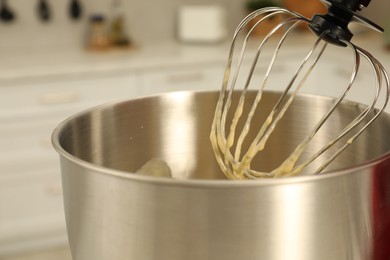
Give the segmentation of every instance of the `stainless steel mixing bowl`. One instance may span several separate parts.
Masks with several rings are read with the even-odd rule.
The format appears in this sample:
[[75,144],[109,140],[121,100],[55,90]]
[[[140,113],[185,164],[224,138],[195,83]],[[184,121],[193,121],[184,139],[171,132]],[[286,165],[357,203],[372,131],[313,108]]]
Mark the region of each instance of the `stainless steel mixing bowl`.
[[[234,181],[226,180],[215,161],[209,139],[210,128],[218,92],[192,93],[187,91],[140,99],[112,103],[93,108],[69,118],[55,129],[52,139],[55,148],[60,153],[66,220],[71,252],[74,260],[153,260],[236,260],[240,259],[249,260],[388,260],[390,256],[390,115],[384,114],[347,150],[339,157],[327,174],[323,175],[249,181]],[[260,159],[257,167],[268,170],[289,153],[303,135],[306,128],[331,105],[331,99],[317,96],[299,96],[267,145],[266,158]],[[345,102],[312,147],[328,140],[332,134],[338,133],[347,120],[356,116],[362,109],[361,105]],[[174,179],[141,176],[132,174],[146,162],[155,157],[164,159],[172,168]],[[263,110],[266,115],[272,101],[278,97],[278,93],[266,92],[264,96]]]

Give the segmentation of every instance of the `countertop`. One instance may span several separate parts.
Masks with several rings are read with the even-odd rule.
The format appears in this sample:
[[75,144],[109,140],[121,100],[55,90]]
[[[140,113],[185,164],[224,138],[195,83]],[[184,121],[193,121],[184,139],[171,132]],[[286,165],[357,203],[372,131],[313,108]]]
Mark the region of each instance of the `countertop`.
[[[154,43],[123,50],[111,50],[98,52],[88,51],[70,46],[49,46],[46,48],[28,48],[9,50],[0,50],[0,80],[16,80],[22,78],[45,76],[66,75],[89,73],[98,73],[104,71],[124,70],[159,69],[169,66],[173,66],[189,64],[198,64],[222,62],[226,62],[227,57],[230,44],[230,39],[218,44],[182,44],[175,41]],[[383,39],[381,33],[362,33],[358,35],[353,39],[356,44],[369,51],[383,63],[386,67],[390,67],[390,52],[385,51]],[[302,51],[307,51],[313,43],[312,33],[298,33],[293,36],[288,45],[282,46],[292,53]],[[257,46],[258,42],[252,41],[249,48],[254,51]],[[338,48],[333,55],[337,56],[339,52],[345,52],[345,48]]]
[[69,248],[65,247],[60,247],[62,248],[56,248],[40,252],[36,252],[19,255],[2,258],[0,258],[2,260],[72,260]]

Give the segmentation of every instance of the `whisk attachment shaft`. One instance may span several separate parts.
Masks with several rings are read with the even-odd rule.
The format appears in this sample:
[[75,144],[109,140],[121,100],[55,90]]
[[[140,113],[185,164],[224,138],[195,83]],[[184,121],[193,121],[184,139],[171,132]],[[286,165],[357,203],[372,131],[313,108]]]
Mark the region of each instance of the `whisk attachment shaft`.
[[[387,105],[390,93],[390,85],[389,78],[382,64],[368,52],[350,42],[350,36],[334,35],[335,31],[329,28],[314,33],[318,35],[313,46],[306,54],[295,69],[281,94],[268,115],[255,131],[253,124],[256,119],[256,112],[262,109],[261,105],[263,92],[269,85],[282,49],[286,41],[302,23],[306,23],[312,30],[317,26],[313,21],[298,14],[282,8],[272,7],[258,10],[250,14],[240,23],[235,32],[233,38],[220,94],[216,108],[210,136],[212,145],[217,161],[225,175],[231,179],[250,179],[292,176],[299,174],[314,163],[316,169],[310,172],[314,174],[322,173],[346,148],[352,144],[381,113]],[[329,42],[334,45],[347,47],[352,50],[354,63],[348,83],[334,103],[329,109],[308,132],[306,136],[287,158],[272,170],[268,171],[258,171],[252,168],[252,163],[256,156],[268,156],[262,152],[267,144],[269,138],[282,120],[296,97],[311,75],[327,49]],[[307,151],[313,140],[338,108],[355,83],[356,77],[359,71],[362,58],[370,65],[373,71],[375,83],[375,92],[371,103],[339,133],[314,150]],[[281,14],[285,19],[264,34],[264,38],[259,38],[259,43],[250,63],[249,72],[242,69],[250,38],[255,30],[268,20]],[[369,1],[354,1],[359,3],[352,6],[346,5],[352,1],[340,0],[327,0],[331,5],[329,17],[336,16],[337,12],[332,9],[341,5],[349,9],[347,17],[343,23],[348,24],[362,4],[368,5]],[[255,81],[257,85],[254,100],[248,101],[249,86],[254,82],[254,76],[259,66],[264,66],[263,55],[266,51],[269,58],[269,64],[265,66],[262,79]],[[236,58],[236,44],[242,39],[242,45]],[[265,48],[270,44],[275,43],[274,38],[277,38],[275,46],[270,52]],[[256,18],[260,18],[248,30],[246,26]],[[332,148],[332,155],[323,156]],[[243,38],[238,36],[243,32],[247,32]],[[239,98],[233,103],[233,95]],[[244,76],[244,81],[239,81],[240,76]]]
[[322,0],[328,7],[328,12],[325,14],[315,14],[308,25],[311,30],[319,36],[321,34],[325,31],[329,31],[324,40],[330,43],[342,46],[346,46],[344,41],[350,42],[353,36],[352,32],[349,30],[348,26],[352,21],[356,21],[375,30],[382,32],[383,30],[380,26],[357,13],[357,12],[370,4],[370,0]]

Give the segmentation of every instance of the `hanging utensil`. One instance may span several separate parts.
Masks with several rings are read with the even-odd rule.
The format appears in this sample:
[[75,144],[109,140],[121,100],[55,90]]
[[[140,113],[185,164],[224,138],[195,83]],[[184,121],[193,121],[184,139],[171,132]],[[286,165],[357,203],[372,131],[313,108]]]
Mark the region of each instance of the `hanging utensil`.
[[15,15],[12,10],[11,10],[7,4],[6,0],[1,0],[0,13],[0,19],[5,22],[10,22],[14,20],[15,19]]
[[70,17],[74,20],[78,20],[82,15],[82,7],[79,1],[77,0],[71,0],[69,8],[69,13]]
[[49,21],[51,18],[51,12],[49,4],[45,1],[47,0],[39,0],[38,7],[38,15],[41,20],[47,22],[45,21]]

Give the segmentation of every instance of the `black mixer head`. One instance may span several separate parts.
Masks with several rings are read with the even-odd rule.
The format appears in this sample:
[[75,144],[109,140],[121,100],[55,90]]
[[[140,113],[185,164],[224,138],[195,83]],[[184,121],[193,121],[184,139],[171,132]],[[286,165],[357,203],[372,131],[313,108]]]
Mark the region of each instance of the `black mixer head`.
[[358,22],[379,32],[383,32],[383,29],[378,25],[359,14],[357,12],[368,6],[371,0],[321,0],[328,8],[328,13],[324,14],[318,14],[314,15],[309,26],[310,29],[319,36],[326,31],[328,32],[324,39],[328,42],[336,45],[345,46],[347,45],[343,41],[351,41],[353,35],[348,26],[350,22]]

